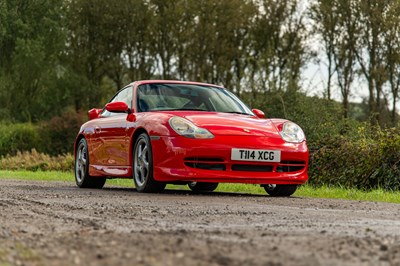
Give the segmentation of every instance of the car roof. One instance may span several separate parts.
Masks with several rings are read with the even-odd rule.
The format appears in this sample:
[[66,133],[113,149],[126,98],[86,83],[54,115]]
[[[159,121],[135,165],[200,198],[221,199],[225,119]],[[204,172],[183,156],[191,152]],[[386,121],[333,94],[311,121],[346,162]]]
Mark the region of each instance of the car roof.
[[187,81],[171,80],[139,80],[141,81],[136,81],[131,84],[137,83],[135,84],[139,85],[148,84],[160,83],[179,84],[200,85],[205,86],[211,86],[216,87],[223,88],[223,86],[213,84],[198,82]]

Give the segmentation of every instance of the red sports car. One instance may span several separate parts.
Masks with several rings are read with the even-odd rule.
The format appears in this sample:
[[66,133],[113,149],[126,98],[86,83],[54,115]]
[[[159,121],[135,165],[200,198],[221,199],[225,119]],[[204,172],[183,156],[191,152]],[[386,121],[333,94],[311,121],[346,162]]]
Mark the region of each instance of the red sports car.
[[102,188],[107,178],[133,178],[138,192],[161,192],[168,183],[188,185],[192,191],[214,191],[220,182],[261,184],[270,196],[291,196],[296,190],[298,185],[307,182],[308,152],[304,133],[301,128],[294,123],[283,119],[265,119],[262,111],[255,109],[251,110],[232,93],[220,86],[205,83],[159,80],[133,82],[118,92],[103,109],[93,109],[89,111],[89,121],[82,125],[75,143],[75,175],[77,186],[84,188]]

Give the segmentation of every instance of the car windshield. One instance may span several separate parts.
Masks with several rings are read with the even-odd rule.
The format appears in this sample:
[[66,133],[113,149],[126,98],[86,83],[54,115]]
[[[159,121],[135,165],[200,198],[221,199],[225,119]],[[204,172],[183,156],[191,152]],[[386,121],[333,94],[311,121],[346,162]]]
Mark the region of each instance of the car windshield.
[[166,111],[183,110],[206,111],[231,113],[235,113],[249,115],[254,115],[248,107],[232,93],[225,89],[217,87],[203,85],[183,84],[159,83],[155,83],[149,84],[140,85],[137,92],[138,112],[155,111]]

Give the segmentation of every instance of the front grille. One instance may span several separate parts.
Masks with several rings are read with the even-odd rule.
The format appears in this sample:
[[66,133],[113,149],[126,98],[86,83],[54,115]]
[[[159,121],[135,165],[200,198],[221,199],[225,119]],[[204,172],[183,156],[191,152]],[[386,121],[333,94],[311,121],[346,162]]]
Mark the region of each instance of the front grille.
[[292,164],[304,165],[307,163],[303,161],[281,161],[280,164],[289,164],[294,165]]
[[276,172],[293,172],[303,170],[306,164],[304,161],[281,161],[280,165],[276,167]]
[[194,168],[206,170],[216,170],[225,171],[226,167],[224,163],[222,158],[218,158],[198,157],[189,157],[184,159],[184,164],[189,167]]
[[232,171],[259,172],[295,172],[304,169],[306,165],[306,161],[282,161],[278,164],[274,163],[239,163],[241,164],[236,163],[231,165],[226,163],[222,158],[210,157],[188,157],[184,159],[184,164],[189,167],[199,169],[205,170],[209,170],[226,171],[229,166]]
[[279,166],[276,168],[276,172],[293,172],[301,170],[305,167],[303,166]]
[[232,167],[232,171],[240,171],[259,172],[272,172],[273,170],[273,166],[269,165],[260,165],[242,164],[233,164]]
[[274,170],[274,166],[275,165],[266,163],[267,164],[233,164],[231,169],[233,170],[231,171],[237,171],[258,172],[293,172],[303,170],[306,164],[304,161],[281,161],[281,162]]

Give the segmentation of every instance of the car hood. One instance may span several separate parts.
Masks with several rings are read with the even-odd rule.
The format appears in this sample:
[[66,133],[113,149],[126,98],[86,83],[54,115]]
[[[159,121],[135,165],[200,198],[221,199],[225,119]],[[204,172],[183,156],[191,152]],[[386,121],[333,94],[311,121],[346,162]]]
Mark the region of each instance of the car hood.
[[233,135],[242,136],[246,135],[253,136],[257,136],[280,137],[278,131],[273,123],[270,119],[262,119],[252,116],[237,114],[223,113],[201,114],[180,114],[179,116],[183,117],[189,120],[198,126],[209,130],[212,134],[217,135]]

